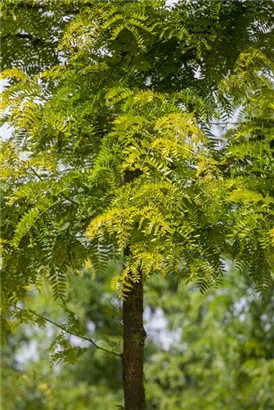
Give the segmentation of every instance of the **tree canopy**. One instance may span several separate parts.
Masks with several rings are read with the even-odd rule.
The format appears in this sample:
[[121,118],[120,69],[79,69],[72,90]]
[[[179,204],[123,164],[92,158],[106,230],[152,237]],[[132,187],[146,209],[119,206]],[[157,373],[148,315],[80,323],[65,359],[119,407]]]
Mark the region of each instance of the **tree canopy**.
[[[28,57],[22,72],[16,67],[7,69],[2,75],[12,83],[4,92],[3,106],[9,108],[4,118],[13,128],[13,137],[5,142],[3,166],[5,185],[2,232],[7,251],[2,290],[21,297],[27,284],[37,280],[37,270],[47,272],[55,288],[56,296],[64,291],[64,276],[68,268],[78,269],[88,257],[95,264],[105,257],[123,258],[121,251],[130,245],[132,255],[131,276],[141,264],[146,275],[159,271],[165,272],[174,271],[194,279],[198,276],[204,282],[213,282],[223,271],[222,257],[233,247],[247,262],[253,253],[254,272],[263,267],[264,275],[257,274],[258,281],[267,286],[271,261],[269,252],[271,220],[271,178],[273,174],[271,144],[271,123],[273,111],[268,105],[273,93],[271,80],[273,65],[264,52],[264,33],[254,12],[260,5],[262,16],[266,13],[273,2],[210,2],[202,7],[197,3],[180,3],[176,8],[166,9],[162,2],[82,2],[74,17],[67,21],[59,42],[60,58],[65,60],[56,66],[53,56],[50,69],[40,63],[40,73],[28,75]],[[234,74],[220,82],[220,74],[213,75],[206,66],[210,56],[216,58],[222,37],[212,33],[224,26],[220,24],[223,14],[233,17],[238,6],[251,15],[243,51],[234,58]],[[182,58],[187,58],[187,48],[195,53],[195,64],[188,57],[187,62],[191,67],[191,81],[187,69],[182,68],[181,87],[174,83],[173,90],[161,88],[159,77],[166,85],[165,63],[161,58],[157,65],[157,76],[154,77],[151,63],[145,63],[147,54],[156,63],[156,42],[173,50],[177,49],[169,44],[170,40],[178,42]],[[14,2],[14,9],[5,1],[1,8],[9,7],[7,13],[20,14],[19,27],[26,18],[33,36],[31,13],[39,13],[54,27],[53,18],[63,20],[55,9],[61,7],[64,13],[80,4],[73,2],[42,2],[35,5]],[[226,136],[211,138],[210,124],[221,115],[231,113],[240,103],[242,107],[240,123]],[[218,22],[208,32],[205,26],[205,13]],[[196,29],[203,25],[203,35],[198,30],[200,42],[187,30],[190,26]],[[114,285],[118,289],[121,281],[126,283],[127,267]],[[188,18],[179,31],[173,29],[184,16]],[[223,77],[230,72],[226,66],[219,69]],[[261,49],[249,49],[252,42],[257,41]],[[175,66],[177,81],[181,74]],[[266,16],[262,24],[270,24]],[[195,76],[199,64],[200,74]],[[16,53],[12,60],[16,65]]]

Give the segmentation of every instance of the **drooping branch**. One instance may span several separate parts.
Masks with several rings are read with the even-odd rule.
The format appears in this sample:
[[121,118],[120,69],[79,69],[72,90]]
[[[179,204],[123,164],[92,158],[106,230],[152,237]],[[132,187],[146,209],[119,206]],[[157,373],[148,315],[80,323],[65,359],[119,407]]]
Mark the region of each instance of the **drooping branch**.
[[2,37],[2,41],[3,40],[11,38],[27,39],[31,41],[34,44],[42,44],[40,43],[49,44],[47,43],[46,43],[42,40],[40,38],[36,37],[29,33],[23,33],[17,32],[19,33],[11,33],[6,35]]
[[46,317],[45,317],[30,309],[28,309],[29,312],[39,318],[47,322],[52,324],[56,327],[69,334],[77,337],[90,343],[96,348],[100,350],[105,352],[105,353],[113,355],[117,357],[121,357],[121,354],[111,351],[100,346],[89,337],[87,336],[80,335],[72,331],[61,325]]
[[[29,165],[24,161],[23,161],[26,166],[30,169],[37,178],[41,181],[43,180],[39,174],[38,174],[34,168]],[[63,192],[61,192],[62,196],[68,201],[74,205],[79,206],[78,202],[77,202],[74,200],[70,198]]]
[[37,2],[22,2],[17,5],[17,7],[21,8],[34,9],[46,9],[49,7],[41,2],[35,1]]
[[[36,1],[35,3],[33,2],[21,1],[16,4],[16,8],[19,9],[24,9],[41,12],[41,13],[46,12],[51,10],[49,4],[44,4],[46,3]],[[68,6],[67,11],[67,13],[72,14],[78,14],[80,10],[78,6],[78,8],[69,8]],[[74,5],[72,4],[71,6],[73,7]],[[89,7],[89,5],[86,6]]]

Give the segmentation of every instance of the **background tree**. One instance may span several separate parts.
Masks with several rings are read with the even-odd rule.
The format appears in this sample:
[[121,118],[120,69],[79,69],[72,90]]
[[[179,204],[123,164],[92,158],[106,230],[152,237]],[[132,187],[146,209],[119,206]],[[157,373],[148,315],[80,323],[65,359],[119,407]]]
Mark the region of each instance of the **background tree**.
[[[268,410],[273,407],[272,381],[273,377],[273,297],[260,298],[247,278],[229,270],[222,288],[211,289],[203,296],[193,284],[186,287],[175,280],[153,276],[145,288],[145,325],[148,335],[145,352],[145,380],[147,395],[147,408],[152,409],[188,409],[192,406],[198,409],[221,409],[240,408]],[[8,343],[2,351],[2,385],[3,405],[7,410],[40,408],[44,410],[106,409],[122,403],[122,393],[120,379],[120,369],[115,358],[107,357],[88,343],[86,352],[73,364],[62,361],[50,368],[49,354],[46,350],[54,337],[58,337],[60,329],[49,324],[45,327],[39,328],[24,324],[8,336]],[[101,340],[110,339],[122,344],[121,311],[118,299],[114,300],[107,277],[91,281],[89,268],[79,276],[70,277],[69,304],[87,331]],[[53,299],[49,287],[45,285],[41,294],[31,293],[26,307],[60,323],[65,321],[64,311]],[[67,335],[67,340],[75,347],[80,344],[80,340]],[[159,297],[162,303],[159,309]],[[28,358],[25,353],[31,351]]]
[[[75,2],[64,2],[63,15],[68,13],[67,23],[56,17],[56,25],[60,24],[58,44],[60,64],[55,66],[56,51],[48,50],[54,61],[47,69],[48,57],[40,50],[42,60],[34,61],[38,68],[20,71],[17,67],[6,70],[3,75],[12,83],[4,93],[3,108],[9,110],[4,118],[14,127],[13,138],[5,143],[3,229],[4,250],[3,301],[4,311],[15,314],[20,321],[30,318],[30,314],[17,308],[16,302],[23,299],[29,284],[39,284],[41,276],[49,278],[56,297],[65,303],[66,276],[69,271],[77,272],[88,259],[100,273],[106,270],[107,260],[114,260],[120,268],[112,282],[113,287],[124,300],[123,307],[124,341],[123,360],[125,409],[145,408],[143,382],[143,350],[145,334],[142,321],[143,305],[143,280],[158,272],[165,275],[173,273],[182,278],[197,281],[203,290],[217,284],[224,271],[223,257],[230,256],[249,266],[252,274],[262,292],[272,286],[271,271],[273,264],[271,235],[273,223],[272,199],[267,184],[263,193],[257,188],[266,172],[274,173],[270,163],[259,168],[259,180],[251,188],[249,167],[238,166],[236,177],[231,171],[234,162],[220,157],[221,151],[216,150],[216,140],[209,131],[213,119],[230,115],[239,104],[245,105],[245,97],[254,98],[254,86],[264,102],[272,95],[272,85],[268,78],[274,72],[267,50],[266,32],[271,29],[268,13],[273,2],[257,2],[259,9],[241,2],[182,3],[174,9],[167,9],[162,2],[82,2],[81,7],[75,10]],[[227,53],[227,43],[221,35],[229,25],[221,25],[224,15],[236,28],[239,8],[244,12],[246,33],[236,52],[228,53],[227,59],[219,58],[219,49]],[[7,6],[14,4],[14,14],[28,11],[28,39],[35,34],[31,12],[39,13],[50,22],[61,6],[54,2],[40,2],[35,6],[4,2],[2,8],[7,13]],[[170,48],[170,64],[174,62],[177,83],[160,52]],[[80,330],[71,313],[70,331]],[[243,114],[254,133],[253,123],[249,122],[248,111]],[[233,69],[235,74],[219,84]],[[246,131],[242,137],[251,148]],[[22,34],[20,22],[16,39]],[[272,154],[269,141],[268,158]],[[240,157],[247,155],[241,148]],[[234,85],[240,77],[242,84]],[[254,11],[259,11],[260,18],[256,17]],[[251,51],[251,45],[260,49]],[[224,151],[230,153],[230,145]]]

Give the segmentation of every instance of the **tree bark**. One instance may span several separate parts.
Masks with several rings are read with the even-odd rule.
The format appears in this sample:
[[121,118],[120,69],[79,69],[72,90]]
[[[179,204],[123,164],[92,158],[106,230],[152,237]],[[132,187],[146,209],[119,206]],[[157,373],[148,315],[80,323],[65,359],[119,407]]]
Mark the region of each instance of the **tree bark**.
[[145,410],[146,406],[145,401],[145,391],[143,383],[144,346],[146,335],[143,324],[143,282],[141,277],[139,282],[134,284],[133,290],[129,294],[127,300],[123,302],[123,352],[122,356],[123,372],[123,380],[124,394],[125,410]]

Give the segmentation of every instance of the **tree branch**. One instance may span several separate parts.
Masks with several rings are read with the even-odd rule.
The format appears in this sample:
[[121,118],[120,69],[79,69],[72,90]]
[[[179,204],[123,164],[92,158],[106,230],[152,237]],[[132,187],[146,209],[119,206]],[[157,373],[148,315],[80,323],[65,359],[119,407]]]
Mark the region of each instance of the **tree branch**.
[[[41,182],[43,180],[33,167],[32,167],[25,162],[24,163],[34,174]],[[79,206],[78,202],[77,202],[74,200],[68,197],[65,193],[61,192],[61,193],[66,200],[77,206]]]
[[29,40],[34,44],[46,43],[44,41],[37,37],[36,37],[29,33],[11,33],[2,37],[2,41],[3,40],[14,37],[22,39],[27,39]]
[[74,200],[70,198],[64,193],[63,192],[61,193],[66,200],[77,206],[79,206],[78,202],[77,202]]
[[[19,3],[15,6],[18,8],[23,8],[31,10],[50,10],[50,9],[49,5],[44,4],[41,2],[39,2],[33,3],[33,1],[28,3],[26,2],[17,2]],[[79,11],[79,9],[78,8],[72,9],[74,10],[68,8],[67,12],[73,13],[78,13]]]
[[105,352],[105,353],[113,355],[117,357],[121,357],[121,354],[108,350],[100,346],[90,338],[86,336],[80,335],[65,328],[64,326],[60,325],[57,323],[48,318],[41,315],[30,309],[28,309],[28,311],[39,318],[44,320],[47,322],[52,324],[68,334],[72,335],[89,342],[96,348],[100,350]]
[[43,3],[35,2],[37,3],[31,2],[22,2],[17,5],[17,7],[21,8],[36,9],[44,9],[48,8],[47,6],[42,4]]
[[26,166],[34,173],[37,178],[41,181],[43,180],[33,167],[32,167],[29,165],[24,161],[23,161]]

